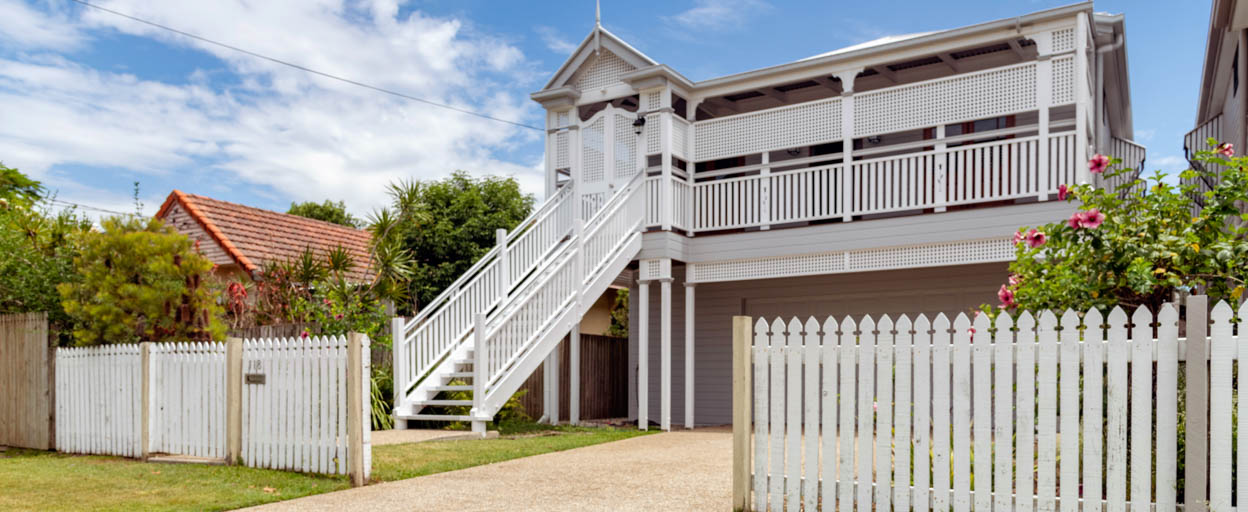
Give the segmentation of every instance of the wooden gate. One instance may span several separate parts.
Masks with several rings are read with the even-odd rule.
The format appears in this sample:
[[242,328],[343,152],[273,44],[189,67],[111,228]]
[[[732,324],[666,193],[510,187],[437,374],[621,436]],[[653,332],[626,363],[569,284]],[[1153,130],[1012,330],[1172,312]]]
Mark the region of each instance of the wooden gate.
[[53,404],[53,369],[50,359],[51,348],[46,313],[25,313],[19,314],[0,315],[0,445],[44,450],[53,448],[54,433]]

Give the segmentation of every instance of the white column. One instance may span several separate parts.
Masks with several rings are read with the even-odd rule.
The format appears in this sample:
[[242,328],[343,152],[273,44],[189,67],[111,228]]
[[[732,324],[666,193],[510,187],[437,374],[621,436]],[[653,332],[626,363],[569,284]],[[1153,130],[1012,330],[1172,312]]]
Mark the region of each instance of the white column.
[[663,431],[671,431],[671,390],[672,386],[671,349],[671,287],[672,277],[661,278],[661,303],[660,307],[661,323],[660,329],[661,387],[661,395],[660,400],[661,404],[660,427]]
[[936,172],[936,194],[935,199],[936,203],[935,212],[942,212],[946,211],[946,204],[948,200],[948,190],[947,186],[948,178],[948,160],[946,152],[947,146],[945,139],[945,124],[940,124],[935,127],[935,136],[937,141],[934,147],[935,152]]
[[545,150],[545,191],[546,197],[550,197],[555,191],[555,186],[557,179],[556,167],[557,165],[557,146],[558,128],[557,123],[558,115],[555,111],[547,110],[547,126]]
[[488,366],[488,339],[486,335],[486,313],[480,312],[475,316],[474,329],[473,393],[471,414],[473,418],[471,425],[472,432],[480,434],[484,437],[486,433],[485,407],[486,385],[489,379]]
[[759,230],[769,230],[772,216],[772,204],[771,182],[770,178],[771,170],[769,165],[770,155],[770,151],[764,151],[761,155],[761,163],[763,166],[760,171],[760,176],[765,177],[760,182],[760,220],[762,224]]
[[1049,156],[1049,132],[1050,124],[1049,117],[1052,100],[1052,84],[1053,80],[1051,55],[1052,51],[1051,32],[1043,32],[1034,35],[1038,56],[1035,87],[1036,103],[1038,111],[1038,137],[1037,150],[1038,154],[1037,167],[1039,175],[1037,199],[1041,201],[1047,201],[1049,197],[1049,191],[1057,185],[1051,183],[1052,171]]
[[688,224],[686,228],[687,236],[694,237],[696,202],[697,197],[695,183],[696,166],[695,162],[696,140],[696,110],[701,100],[686,99],[686,119],[688,123],[686,135],[685,161],[689,195],[686,202],[686,217]]
[[550,416],[552,425],[558,425],[560,422],[560,373],[562,362],[560,355],[561,345],[557,343],[550,357],[551,361],[550,388],[551,400]]
[[579,419],[580,409],[579,405],[581,393],[580,386],[580,326],[579,321],[573,323],[569,341],[570,345],[569,370],[570,386],[569,419],[570,424],[575,425],[579,424]]
[[685,296],[685,407],[684,422],[687,429],[694,428],[694,415],[695,381],[694,375],[695,363],[695,283],[687,282],[691,270],[687,265],[686,269]]
[[1087,14],[1081,12],[1076,16],[1074,73],[1076,97],[1075,162],[1079,183],[1091,183],[1091,174],[1086,164],[1090,156],[1088,151],[1089,147],[1088,121],[1091,104],[1091,92],[1088,85],[1089,68],[1087,54],[1087,49],[1089,45],[1089,32]]
[[638,429],[643,430],[648,430],[648,367],[649,315],[648,305],[649,293],[649,281],[640,281],[637,300],[637,305],[639,317],[638,328],[638,358],[637,381],[637,405]]
[[853,186],[852,173],[854,126],[854,102],[853,89],[856,76],[861,70],[855,69],[836,74],[841,79],[842,89],[842,99],[841,103],[843,155],[842,170],[839,181],[839,191],[841,206],[843,210],[842,221],[847,222],[852,221],[853,211],[853,195],[850,191]]

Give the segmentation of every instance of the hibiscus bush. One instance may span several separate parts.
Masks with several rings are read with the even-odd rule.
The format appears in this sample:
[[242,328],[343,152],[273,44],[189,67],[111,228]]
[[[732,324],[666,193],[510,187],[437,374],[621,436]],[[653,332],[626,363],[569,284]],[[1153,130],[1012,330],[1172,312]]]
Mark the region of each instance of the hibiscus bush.
[[[1138,179],[1109,190],[1084,184],[1059,186],[1059,199],[1079,204],[1078,210],[1065,221],[1020,229],[1015,236],[1017,252],[1008,281],[998,291],[1000,309],[1052,310],[1149,306],[1153,311],[1172,299],[1176,291],[1206,293],[1212,301],[1225,300],[1237,304],[1244,294],[1244,280],[1248,275],[1248,215],[1243,210],[1248,201],[1248,158],[1235,157],[1232,146],[1209,139],[1212,151],[1197,153],[1202,168],[1182,172],[1183,185],[1167,184],[1160,172],[1147,179]],[[1110,178],[1133,171],[1120,167],[1120,160],[1097,154],[1088,163],[1090,172]],[[1215,185],[1203,192],[1193,183],[1201,181]],[[982,309],[991,313],[994,309],[987,304]]]

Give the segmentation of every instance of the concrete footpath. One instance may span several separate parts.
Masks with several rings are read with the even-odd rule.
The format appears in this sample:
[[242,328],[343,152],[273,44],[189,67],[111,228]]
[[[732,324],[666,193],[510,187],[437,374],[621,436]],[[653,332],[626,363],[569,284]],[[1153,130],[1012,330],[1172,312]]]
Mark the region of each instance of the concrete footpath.
[[718,511],[731,510],[731,430],[722,428],[663,433],[410,479],[308,497],[257,507],[261,510],[333,510],[492,511],[598,511],[619,510],[664,511],[705,510]]

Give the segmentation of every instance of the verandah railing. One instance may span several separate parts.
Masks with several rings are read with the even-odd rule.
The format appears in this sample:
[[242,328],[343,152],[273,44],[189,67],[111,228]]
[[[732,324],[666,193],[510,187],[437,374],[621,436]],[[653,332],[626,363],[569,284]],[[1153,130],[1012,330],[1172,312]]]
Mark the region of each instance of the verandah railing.
[[1075,183],[1076,169],[1073,131],[1049,135],[1047,169],[1041,169],[1038,136],[1020,137],[979,144],[853,161],[847,174],[843,164],[838,164],[697,182],[688,189],[692,203],[692,231],[699,232],[773,225],[878,213],[925,209],[1042,196],[1057,192],[1058,185]]
[[[1210,510],[1228,510],[1248,492],[1248,449],[1235,451],[1236,433],[1248,429],[1248,415],[1236,410],[1235,394],[1248,391],[1248,379],[1234,378],[1248,360],[1248,305],[1237,311],[1221,302],[1206,316],[1204,299],[1188,301],[1187,338],[1179,338],[1179,313],[1173,305],[1165,305],[1156,317],[1143,307],[1130,316],[1117,307],[1106,316],[1094,309],[1082,314],[1067,310],[1059,319],[1053,312],[1002,314],[992,323],[987,316],[927,317],[817,319],[734,319],[734,506],[751,510],[998,510],[1150,510],[1174,510],[1177,504],[1208,503]],[[1187,465],[1180,471],[1180,453],[1184,448]]]

